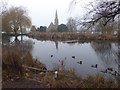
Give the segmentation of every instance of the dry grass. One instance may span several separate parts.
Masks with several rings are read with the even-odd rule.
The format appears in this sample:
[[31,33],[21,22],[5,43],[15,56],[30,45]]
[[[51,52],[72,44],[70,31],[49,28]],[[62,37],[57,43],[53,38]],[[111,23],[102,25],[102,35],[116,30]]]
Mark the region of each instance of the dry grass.
[[86,77],[83,81],[83,84],[85,88],[118,88],[118,84],[112,79],[111,78],[107,79],[103,76],[99,74],[95,74],[97,75],[91,76],[90,75]]
[[[82,82],[77,79],[74,79],[70,77],[68,77],[64,76],[66,77],[62,76],[64,78],[55,79],[53,75],[49,73],[47,74],[42,78],[41,82],[45,85],[46,85],[47,88],[77,88],[82,87]],[[60,75],[59,77],[61,77]]]
[[8,48],[5,48],[7,49],[3,48],[2,53],[2,66],[3,72],[6,71],[6,74],[10,75],[8,74],[17,75],[22,74],[22,64],[20,55],[18,51],[11,48],[12,49]]
[[110,34],[112,35],[108,34],[110,35],[106,34],[101,35],[97,34],[93,34],[88,32],[89,33],[82,33],[68,32],[41,32],[43,33],[39,32],[32,32],[28,34],[30,37],[39,39],[50,40],[55,40],[55,39],[63,41],[66,40],[112,40],[113,41],[118,40],[118,37],[114,35]]
[[54,77],[54,73],[50,73],[44,74],[46,75],[42,77],[42,80],[40,77],[41,82],[49,88],[118,88],[118,83],[116,82],[112,79],[111,78],[107,79],[102,75],[100,74],[98,74],[91,76],[90,75],[83,79],[82,79],[75,74],[74,70],[69,70],[65,69],[64,65],[65,65],[63,60],[60,61],[64,63],[61,64],[61,62],[59,66],[54,68],[53,71],[55,72],[57,69],[58,73],[58,77],[56,78]]
[[33,58],[30,52],[26,52],[28,53],[24,54],[24,58],[22,55],[20,51],[18,50],[20,49],[18,49],[13,46],[9,47],[6,48],[6,47],[3,48],[2,53],[2,62],[3,76],[4,80],[6,77],[6,79],[11,78],[13,78],[17,76],[22,77],[25,75],[26,75],[26,71],[22,66],[22,65],[26,65],[27,66],[32,67],[32,66],[37,68],[41,68],[45,67],[44,65],[40,63],[37,59],[35,61]]
[[[74,76],[74,78],[69,75],[68,74],[70,73],[62,72],[66,74],[65,77],[63,74],[62,78],[55,79],[53,75],[49,73],[48,73],[41,79],[40,79],[43,84],[46,85],[47,88],[118,88],[118,86],[117,81],[116,83],[113,79],[109,78],[111,79],[105,79],[105,77],[102,77],[104,76],[98,74],[93,76],[89,76],[84,79],[81,79],[75,78],[77,76]],[[67,78],[66,76],[67,74]]]
[[112,79],[111,78],[107,79],[102,75],[100,74],[98,74],[91,76],[90,75],[83,79],[82,79],[75,74],[74,70],[70,70],[66,69],[65,68],[64,64],[65,66],[64,60],[61,60],[60,64],[59,66],[54,68],[53,71],[55,72],[57,69],[58,73],[58,77],[56,78],[54,77],[54,73],[50,73],[44,74],[46,75],[42,77],[42,80],[40,77],[41,82],[49,88],[118,88],[118,83],[116,82]]

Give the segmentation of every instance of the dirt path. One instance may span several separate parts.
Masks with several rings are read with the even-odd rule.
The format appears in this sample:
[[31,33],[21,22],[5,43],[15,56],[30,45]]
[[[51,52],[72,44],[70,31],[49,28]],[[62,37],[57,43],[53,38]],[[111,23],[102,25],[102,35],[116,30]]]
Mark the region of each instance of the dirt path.
[[21,79],[14,81],[7,81],[2,83],[2,88],[45,88],[45,86],[41,84],[41,83],[31,79],[21,78],[23,79]]

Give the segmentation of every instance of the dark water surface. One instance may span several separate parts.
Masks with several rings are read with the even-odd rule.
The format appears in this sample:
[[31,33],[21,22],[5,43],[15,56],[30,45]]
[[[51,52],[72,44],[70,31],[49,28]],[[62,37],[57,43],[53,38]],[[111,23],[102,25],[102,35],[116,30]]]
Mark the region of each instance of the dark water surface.
[[[115,76],[111,74],[115,72],[113,71],[117,71],[118,73],[118,68],[119,58],[117,57],[118,49],[118,43],[116,42],[99,41],[95,42],[83,43],[66,43],[58,41],[43,41],[34,39],[24,36],[23,38],[24,40],[28,40],[32,41],[33,45],[32,51],[31,52],[34,58],[35,58],[39,59],[42,63],[46,65],[47,69],[50,70],[54,68],[59,66],[60,64],[60,60],[63,60],[65,65],[65,68],[70,69],[74,69],[75,73],[79,76],[84,77],[88,75],[92,75],[98,73],[98,72],[106,76]],[[104,73],[100,71],[106,71],[104,70],[108,68],[112,68],[114,70],[103,74]],[[11,40],[11,42],[14,41],[14,37],[12,37]],[[97,67],[93,67],[96,65],[97,63]],[[79,63],[81,60],[82,64]],[[20,40],[20,37],[17,38]],[[50,56],[53,55],[53,57]]]

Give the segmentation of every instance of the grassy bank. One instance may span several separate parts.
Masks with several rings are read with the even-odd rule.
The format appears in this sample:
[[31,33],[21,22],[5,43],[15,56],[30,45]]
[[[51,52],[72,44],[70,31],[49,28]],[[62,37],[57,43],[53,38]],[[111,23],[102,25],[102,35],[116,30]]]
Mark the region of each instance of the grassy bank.
[[15,79],[19,77],[19,78],[24,77],[26,76],[26,72],[28,75],[29,71],[22,67],[23,65],[31,67],[41,68],[46,67],[36,59],[33,59],[33,58],[30,51],[22,53],[21,54],[20,48],[19,48],[15,46],[11,46],[9,47],[3,47],[2,50],[2,75],[3,81],[9,80],[11,79]]
[[94,34],[90,33],[82,33],[68,32],[56,32],[58,33],[54,32],[31,32],[27,35],[30,37],[38,39],[51,40],[58,40],[62,41],[71,40],[87,40],[91,41],[92,40],[107,40],[116,41],[120,39],[120,37],[119,39],[117,35],[107,34],[103,34],[101,35],[97,33]]
[[76,75],[73,71],[69,70],[61,70],[63,71],[59,71],[58,78],[56,78],[58,79],[54,78],[54,75],[50,73],[47,73],[39,80],[43,83],[41,84],[47,85],[44,87],[49,88],[118,88],[118,82],[116,82],[111,78],[108,79],[104,77],[104,76],[100,74],[96,74],[92,76],[90,75],[89,74],[86,78],[82,79]]

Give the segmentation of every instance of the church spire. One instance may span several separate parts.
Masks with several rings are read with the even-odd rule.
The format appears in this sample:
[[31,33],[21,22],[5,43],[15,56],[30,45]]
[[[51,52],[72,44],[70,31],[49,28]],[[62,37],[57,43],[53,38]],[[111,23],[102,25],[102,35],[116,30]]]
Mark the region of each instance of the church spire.
[[54,23],[57,28],[58,25],[58,18],[57,11],[56,9],[55,18],[55,23]]

